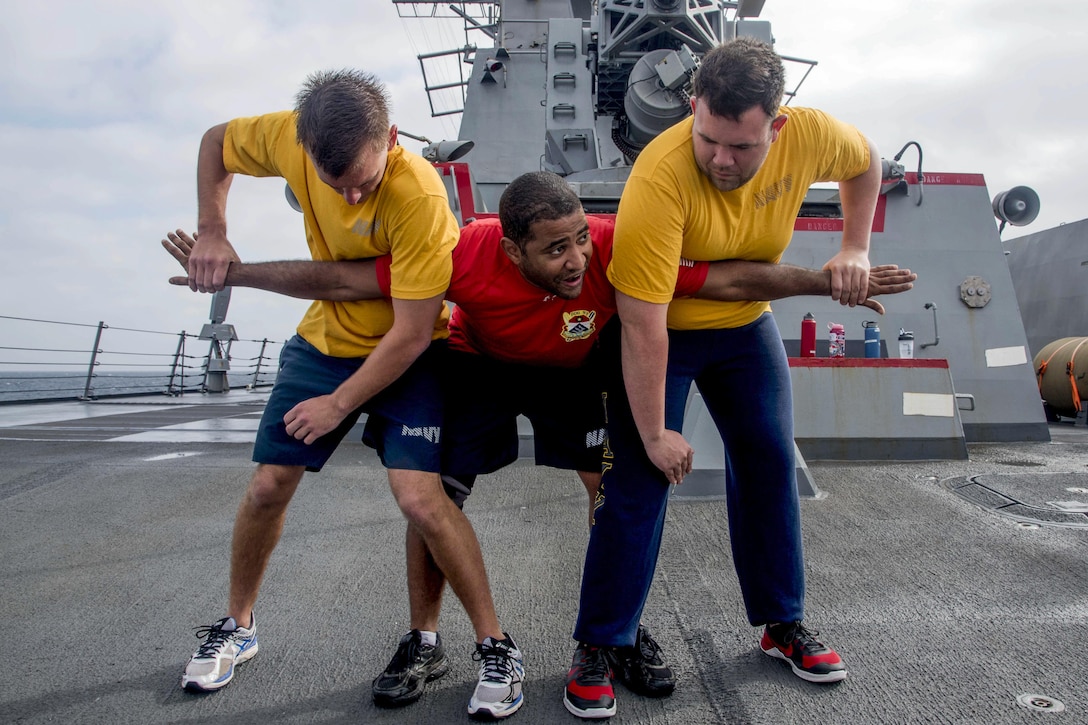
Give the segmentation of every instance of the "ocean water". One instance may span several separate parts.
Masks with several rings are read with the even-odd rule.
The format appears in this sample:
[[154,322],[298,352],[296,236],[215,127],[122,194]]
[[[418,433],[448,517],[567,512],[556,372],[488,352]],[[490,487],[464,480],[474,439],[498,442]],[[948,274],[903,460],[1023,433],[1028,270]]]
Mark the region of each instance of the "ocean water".
[[[82,398],[85,393],[87,382],[86,372],[0,371],[0,404],[22,402],[53,400],[68,400]],[[89,395],[93,398],[103,398],[156,393],[168,394],[169,375],[158,371],[133,372],[121,372],[97,373],[92,377]],[[183,393],[199,393],[203,382],[203,376],[198,374],[185,376]],[[245,387],[252,382],[252,375],[231,375],[229,379],[232,388]],[[274,382],[275,370],[271,367],[266,375],[263,371],[257,382],[258,386],[270,385]],[[174,393],[178,392],[182,382],[180,378],[174,378]]]
[[[69,400],[153,394],[200,393],[204,382],[204,371],[211,358],[229,360],[228,380],[232,388],[270,385],[275,381],[278,355],[283,343],[268,340],[236,339],[227,344],[213,343],[190,334],[17,318],[0,315],[0,404],[50,400]],[[88,384],[87,371],[92,363],[94,372]]]

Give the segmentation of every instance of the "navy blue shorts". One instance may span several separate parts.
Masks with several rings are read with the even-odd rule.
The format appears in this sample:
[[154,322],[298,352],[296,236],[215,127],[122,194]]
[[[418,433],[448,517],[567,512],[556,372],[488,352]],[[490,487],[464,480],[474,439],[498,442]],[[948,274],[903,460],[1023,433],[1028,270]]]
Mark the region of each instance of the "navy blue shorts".
[[442,396],[436,363],[445,348],[445,341],[435,341],[400,378],[346,417],[337,428],[308,445],[288,434],[283,419],[288,411],[302,401],[331,393],[360,367],[367,358],[338,358],[325,355],[296,334],[284,346],[280,356],[278,376],[261,420],[252,457],[257,463],[306,467],[309,471],[319,471],[364,411],[368,415],[362,441],[375,449],[386,468],[435,472],[441,469]]
[[516,416],[524,415],[533,425],[536,464],[565,469],[596,472],[601,470],[605,423],[600,370],[595,360],[575,369],[514,364],[467,352],[446,350],[442,371],[446,403],[442,471],[466,483],[474,475],[494,472],[517,459],[520,450]]

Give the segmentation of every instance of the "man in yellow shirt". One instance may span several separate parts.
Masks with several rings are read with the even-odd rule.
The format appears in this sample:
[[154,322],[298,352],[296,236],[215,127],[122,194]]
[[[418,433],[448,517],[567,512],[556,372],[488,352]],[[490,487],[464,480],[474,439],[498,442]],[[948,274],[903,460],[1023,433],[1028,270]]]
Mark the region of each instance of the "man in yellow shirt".
[[[307,242],[313,259],[331,261],[390,255],[390,299],[314,302],[281,354],[279,373],[259,427],[253,458],[257,465],[236,516],[232,546],[229,598],[225,617],[199,631],[206,639],[187,665],[181,685],[192,691],[214,691],[231,682],[235,665],[257,654],[257,640],[253,609],[264,570],[282,531],[287,507],[306,470],[319,471],[363,411],[368,414],[364,441],[378,450],[399,508],[425,544],[467,611],[476,632],[480,680],[468,706],[469,714],[498,718],[512,714],[522,705],[523,656],[497,620],[478,542],[466,516],[446,495],[439,479],[443,400],[434,369],[437,347],[444,343],[448,313],[443,303],[452,268],[451,254],[460,234],[441,181],[431,165],[397,145],[397,128],[390,124],[385,88],[371,75],[353,71],[314,73],[299,93],[295,110],[233,120],[207,130],[198,153],[198,238],[188,262],[190,288],[206,293],[223,289],[229,265],[239,259],[226,236],[226,201],[233,174],[284,177],[303,211]],[[445,656],[440,642],[414,643],[437,661]]]
[[609,446],[598,509],[587,552],[575,638],[578,642],[563,699],[568,710],[582,718],[604,718],[616,713],[612,674],[643,694],[660,697],[672,693],[674,678],[659,650],[647,653],[639,622],[656,566],[670,487],[691,471],[693,450],[680,434],[690,383],[695,382],[722,437],[726,449],[728,521],[733,557],[750,624],[764,627],[762,651],[788,662],[797,675],[812,682],[837,682],[847,675],[840,657],[803,626],[804,581],[799,508],[793,456],[793,417],[789,367],[768,302],[671,298],[680,258],[697,260],[738,259],[778,263],[791,238],[794,222],[807,189],[815,182],[839,181],[844,217],[842,247],[823,268],[831,273],[833,299],[852,306],[866,301],[869,239],[882,168],[877,150],[857,130],[815,109],[781,107],[785,73],[781,60],[766,43],[742,37],[706,53],[694,79],[693,116],[663,132],[641,152],[620,201],[609,278],[615,287],[622,330],[622,381],[613,386],[608,397]]

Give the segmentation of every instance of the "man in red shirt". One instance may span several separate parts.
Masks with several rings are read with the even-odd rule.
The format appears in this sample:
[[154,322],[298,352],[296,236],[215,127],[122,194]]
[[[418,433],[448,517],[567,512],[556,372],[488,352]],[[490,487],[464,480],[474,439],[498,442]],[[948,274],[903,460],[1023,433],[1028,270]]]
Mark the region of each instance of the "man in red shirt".
[[[607,362],[598,338],[616,313],[614,291],[604,274],[612,255],[612,219],[586,216],[579,199],[562,178],[548,172],[531,172],[515,179],[501,196],[499,218],[476,221],[463,228],[453,255],[453,272],[446,299],[453,304],[447,355],[443,360],[445,399],[442,470],[447,493],[461,507],[477,475],[494,472],[518,458],[517,415],[525,415],[533,424],[536,463],[576,471],[588,491],[590,525],[601,476],[605,421],[600,397],[603,390],[602,367],[619,362],[614,353]],[[387,706],[407,705],[422,696],[425,683],[444,674],[447,667],[437,629],[444,579],[418,533],[409,524],[406,538],[411,626],[388,667],[372,684],[376,703]],[[231,264],[226,284],[253,287],[307,299],[353,300],[389,295],[389,257],[345,262],[296,261]],[[771,299],[804,294],[831,296],[831,273],[783,265],[730,260],[681,264],[675,295],[728,300]],[[629,663],[642,652],[623,652],[629,686],[658,695],[672,692],[672,673],[651,646],[649,660]],[[873,269],[868,297],[910,290],[916,275],[891,265]],[[183,265],[193,240],[180,229],[162,244]],[[865,304],[883,314],[880,303],[869,299]],[[173,277],[171,284],[188,285],[187,277]],[[480,390],[502,390],[502,395],[480,395]],[[643,642],[654,642],[643,628]]]

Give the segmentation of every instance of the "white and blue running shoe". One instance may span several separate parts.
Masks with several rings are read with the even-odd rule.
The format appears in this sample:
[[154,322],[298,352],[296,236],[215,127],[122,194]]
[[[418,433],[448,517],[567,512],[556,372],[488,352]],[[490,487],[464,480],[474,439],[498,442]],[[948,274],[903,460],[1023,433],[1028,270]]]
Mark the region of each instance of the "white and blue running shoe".
[[233,617],[226,617],[211,625],[197,628],[196,636],[205,638],[203,643],[191,658],[182,677],[182,688],[196,692],[208,692],[217,690],[229,684],[234,674],[235,666],[257,655],[258,647],[255,617],[248,628],[239,627]]
[[500,642],[488,636],[482,644],[477,644],[477,650],[472,657],[479,663],[479,680],[468,707],[468,714],[475,719],[492,720],[504,718],[516,712],[523,704],[522,682],[524,677],[523,655],[508,634]]

